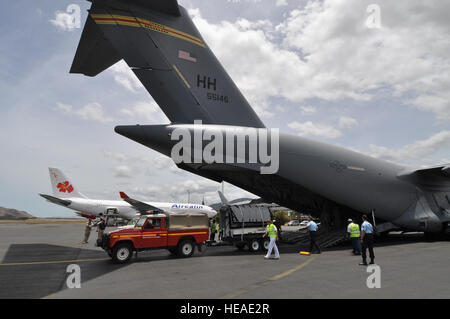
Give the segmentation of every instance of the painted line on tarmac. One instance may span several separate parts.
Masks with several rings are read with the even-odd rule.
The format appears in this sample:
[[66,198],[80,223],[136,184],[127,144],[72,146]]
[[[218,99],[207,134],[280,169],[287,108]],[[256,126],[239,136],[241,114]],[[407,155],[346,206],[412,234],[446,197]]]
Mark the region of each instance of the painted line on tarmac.
[[278,280],[288,276],[295,272],[304,268],[305,267],[315,259],[318,258],[314,256],[309,259],[303,263],[299,265],[280,274],[274,276],[264,281],[252,285],[247,288],[243,288],[219,298],[220,299],[231,299],[248,292],[251,290],[258,288],[269,283],[269,282]]
[[284,272],[269,279],[271,281],[273,281],[278,280],[287,276],[303,268],[313,261],[316,257],[311,257],[310,259],[303,263],[291,269]]
[[31,265],[41,265],[50,264],[69,263],[89,262],[96,261],[101,261],[110,260],[110,258],[99,258],[95,259],[89,259],[69,260],[52,261],[32,262],[12,263],[1,263],[0,266],[12,266]]

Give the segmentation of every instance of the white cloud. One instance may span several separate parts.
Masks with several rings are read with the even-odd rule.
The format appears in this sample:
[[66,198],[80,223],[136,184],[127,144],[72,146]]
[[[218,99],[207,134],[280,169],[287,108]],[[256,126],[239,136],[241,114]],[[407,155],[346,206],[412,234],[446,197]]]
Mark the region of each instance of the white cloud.
[[[280,97],[296,103],[312,98],[329,101],[348,99],[365,102],[377,97],[380,90],[394,98],[400,98],[403,104],[434,113],[439,120],[450,120],[450,64],[448,54],[450,47],[448,36],[450,23],[441,12],[450,12],[450,3],[443,1],[399,1],[381,0],[377,2],[381,8],[382,24],[381,29],[368,29],[365,23],[369,15],[366,10],[371,1],[365,0],[335,0],[311,1],[304,7],[292,10],[284,21],[276,27],[265,21],[249,21],[241,18],[234,22],[224,21],[214,24],[203,18],[198,10],[191,10],[194,20],[207,42],[260,116],[269,117],[274,115],[269,109],[269,98]],[[281,38],[283,45],[279,45],[275,39]]]
[[358,121],[355,119],[350,117],[342,116],[341,116],[339,120],[339,127],[342,129],[349,129],[359,125]]
[[115,172],[114,176],[120,178],[133,178],[132,169],[126,165],[115,166],[114,171]]
[[161,110],[155,101],[149,102],[138,102],[131,107],[121,109],[121,113],[134,118],[142,122],[143,119],[153,123],[164,124],[168,124],[170,122]]
[[276,6],[287,6],[288,4],[287,0],[276,0]]
[[302,114],[309,115],[316,113],[317,109],[315,106],[300,106],[300,108],[302,112]]
[[125,61],[121,60],[121,61],[112,66],[109,70],[113,73],[115,81],[119,84],[124,87],[131,92],[136,93],[139,89],[143,89],[144,87],[136,76],[126,63]]
[[90,103],[77,110],[73,110],[73,106],[66,104],[58,103],[58,107],[63,113],[67,114],[74,115],[79,118],[85,120],[94,121],[104,123],[112,122],[114,119],[105,115],[102,105],[98,103],[94,102],[95,103]]
[[73,31],[78,28],[78,27],[74,20],[74,15],[65,12],[57,11],[55,13],[55,18],[49,21],[57,28],[62,31]]
[[414,160],[421,160],[425,157],[429,156],[438,151],[443,149],[450,150],[450,131],[446,130],[447,131],[442,131],[433,135],[427,139],[413,142],[398,149],[391,149],[386,147],[374,145],[370,145],[371,156],[399,163]]
[[[320,98],[333,100],[344,97],[360,100],[367,100],[376,95],[378,89],[388,87],[394,96],[403,98],[405,102],[422,110],[434,112],[438,119],[450,119],[450,95],[447,88],[450,84],[450,65],[448,55],[450,44],[447,36],[450,25],[449,20],[443,19],[441,12],[449,12],[450,4],[442,1],[391,1],[387,0],[377,1],[381,9],[382,29],[368,29],[365,24],[367,17],[366,9],[371,1],[351,0],[327,0],[325,1],[309,1],[305,8],[292,11],[288,19],[277,28],[285,35],[284,44],[286,48],[301,50],[305,56],[305,67],[301,72],[312,75],[307,91]],[[418,97],[414,99],[407,99],[410,95]]]
[[333,139],[342,136],[341,132],[333,127],[325,124],[316,124],[310,121],[302,123],[295,121],[296,122],[288,123],[288,127],[298,132],[298,135],[303,136],[308,136],[323,137]]

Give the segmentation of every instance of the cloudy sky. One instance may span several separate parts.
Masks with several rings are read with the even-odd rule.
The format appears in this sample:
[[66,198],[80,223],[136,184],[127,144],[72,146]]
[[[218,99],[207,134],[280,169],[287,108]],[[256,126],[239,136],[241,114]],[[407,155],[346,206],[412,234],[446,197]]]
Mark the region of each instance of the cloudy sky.
[[[322,0],[179,0],[186,7],[207,42],[267,126],[278,128],[282,131],[341,146],[394,162],[418,167],[450,162],[450,21],[448,17],[450,2],[439,0],[418,1],[414,0]],[[191,201],[200,203],[204,195],[207,204],[217,202],[219,184],[178,169],[170,159],[114,133],[114,126],[121,124],[161,124],[169,121],[122,61],[95,78],[68,74],[82,30],[73,23],[67,11],[71,4],[81,8],[81,27],[85,21],[90,3],[86,1],[18,0],[2,4],[0,31],[0,206],[25,210],[36,216],[74,216],[70,211],[45,202],[37,193],[52,193],[47,167],[60,167],[81,191],[92,198],[118,199],[118,191],[123,190],[140,199],[164,201],[187,201],[187,191],[191,191]],[[231,198],[251,195],[226,183],[225,192]]]

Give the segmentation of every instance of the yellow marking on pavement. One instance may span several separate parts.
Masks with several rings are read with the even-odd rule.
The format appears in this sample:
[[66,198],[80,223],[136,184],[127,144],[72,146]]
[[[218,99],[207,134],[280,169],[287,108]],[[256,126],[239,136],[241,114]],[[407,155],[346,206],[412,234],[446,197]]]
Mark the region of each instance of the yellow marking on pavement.
[[284,272],[269,279],[270,281],[278,280],[287,276],[303,268],[313,261],[316,257],[313,257],[311,258],[305,262],[299,265],[298,266]]
[[259,288],[264,285],[268,284],[269,282],[278,280],[287,276],[303,268],[313,261],[317,257],[312,257],[303,263],[297,266],[278,275],[272,277],[264,281],[252,285],[247,288],[243,288],[236,291],[228,294],[220,298],[221,299],[231,299],[238,296],[248,292],[253,289]]
[[101,261],[110,260],[110,258],[98,258],[96,259],[89,259],[69,260],[52,261],[32,262],[12,263],[4,263],[0,264],[0,266],[11,266],[30,265],[42,265],[49,264],[68,263],[77,263],[82,262]]

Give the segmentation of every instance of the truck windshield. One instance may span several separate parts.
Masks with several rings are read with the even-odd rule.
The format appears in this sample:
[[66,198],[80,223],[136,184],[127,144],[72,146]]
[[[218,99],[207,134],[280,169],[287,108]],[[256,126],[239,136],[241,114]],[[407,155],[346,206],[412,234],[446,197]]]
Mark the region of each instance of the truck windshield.
[[141,217],[137,222],[135,226],[136,227],[142,227],[144,224],[147,218],[145,217]]

